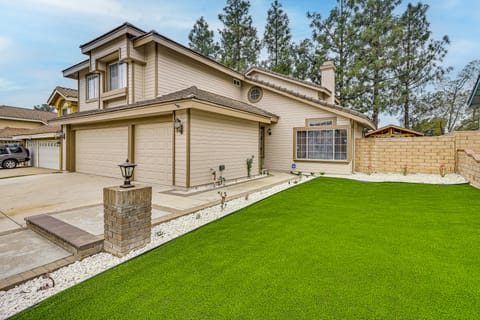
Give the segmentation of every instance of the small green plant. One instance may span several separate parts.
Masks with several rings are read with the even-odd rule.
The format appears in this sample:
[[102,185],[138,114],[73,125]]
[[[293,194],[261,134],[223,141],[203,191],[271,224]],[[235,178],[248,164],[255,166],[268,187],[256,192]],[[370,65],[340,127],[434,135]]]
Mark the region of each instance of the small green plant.
[[325,172],[320,172],[319,174],[322,176],[326,175],[325,174]]
[[252,158],[248,158],[246,159],[247,171],[248,178],[252,177],[251,176],[251,172],[254,156],[253,154],[251,157]]
[[405,177],[408,173],[408,164],[404,164],[402,167],[402,173]]

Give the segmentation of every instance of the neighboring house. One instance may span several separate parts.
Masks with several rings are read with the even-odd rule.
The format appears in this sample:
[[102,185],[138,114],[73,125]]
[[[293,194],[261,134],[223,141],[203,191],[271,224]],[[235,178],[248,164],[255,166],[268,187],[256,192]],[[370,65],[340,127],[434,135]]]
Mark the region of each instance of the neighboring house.
[[31,154],[28,165],[39,167],[54,169],[59,169],[61,161],[60,156],[60,148],[57,136],[61,130],[60,126],[47,125],[48,120],[56,117],[55,113],[15,107],[7,106],[0,106],[0,126],[5,125],[13,126],[0,129],[0,143],[21,143],[29,149]]
[[385,138],[406,137],[415,137],[424,136],[424,133],[419,132],[409,129],[390,124],[390,125],[385,126],[373,131],[371,131],[365,134],[365,138]]
[[53,91],[47,101],[47,104],[56,108],[58,117],[74,113],[78,111],[78,91],[75,89],[68,88],[57,86]]
[[287,171],[295,164],[297,169],[305,172],[352,173],[353,167],[354,139],[362,137],[365,128],[374,129],[373,122],[362,114],[339,106],[335,98],[335,68],[332,63],[326,63],[319,70],[322,74],[322,86],[302,81],[258,68],[252,68],[244,74],[236,72],[177,43],[153,31],[146,32],[130,24],[126,23],[79,47],[89,58],[64,70],[64,76],[78,81],[78,112],[53,119],[51,123],[62,126],[65,137],[62,169],[105,176],[120,177],[118,165],[128,159],[137,164],[135,171],[135,181],[164,184],[179,188],[188,188],[211,183],[214,177],[221,176],[228,180],[247,177],[247,158],[254,156],[252,174],[258,174],[262,168]]
[[54,125],[48,125],[32,129],[28,129],[22,132],[16,133],[13,137],[18,141],[22,141],[23,145],[29,149],[31,159],[27,164],[31,166],[52,169],[59,170],[62,162],[60,150],[61,150],[59,137],[59,133],[61,133],[61,127]]
[[1,105],[0,108],[0,129],[9,128],[36,128],[47,124],[48,120],[56,117],[55,113],[48,112],[16,107]]

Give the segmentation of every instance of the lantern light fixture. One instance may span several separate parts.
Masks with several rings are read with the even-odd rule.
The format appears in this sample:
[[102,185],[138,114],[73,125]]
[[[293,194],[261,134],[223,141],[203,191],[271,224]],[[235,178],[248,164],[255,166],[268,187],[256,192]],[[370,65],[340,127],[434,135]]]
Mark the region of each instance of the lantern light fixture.
[[128,159],[126,159],[126,162],[118,165],[120,168],[122,176],[124,179],[124,184],[119,187],[124,188],[130,188],[135,186],[131,184],[131,179],[133,175],[134,170],[136,166],[136,164],[130,163]]

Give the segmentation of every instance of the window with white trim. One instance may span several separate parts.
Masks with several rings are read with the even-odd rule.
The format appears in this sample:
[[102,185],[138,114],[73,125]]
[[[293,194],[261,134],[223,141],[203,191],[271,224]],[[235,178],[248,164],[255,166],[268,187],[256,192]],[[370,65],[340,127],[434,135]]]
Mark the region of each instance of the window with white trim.
[[92,99],[98,98],[98,87],[99,89],[98,75],[88,75],[86,79],[87,84],[86,85],[87,90],[86,96],[87,100]]
[[347,160],[348,130],[346,129],[306,129],[304,130],[295,130],[296,138],[295,136],[296,146],[296,160]]
[[109,73],[109,90],[113,90],[126,87],[127,85],[127,64],[123,62],[117,62],[119,63],[114,63],[109,65],[108,69]]

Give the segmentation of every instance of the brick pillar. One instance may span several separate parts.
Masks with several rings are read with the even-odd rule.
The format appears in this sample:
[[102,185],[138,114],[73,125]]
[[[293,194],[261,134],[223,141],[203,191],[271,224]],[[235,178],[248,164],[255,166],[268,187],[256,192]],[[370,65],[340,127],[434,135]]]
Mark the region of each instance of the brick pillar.
[[150,242],[151,236],[151,209],[152,187],[136,185],[135,187],[131,188],[109,187],[104,189],[104,250],[117,256],[123,256],[132,250],[143,247]]

